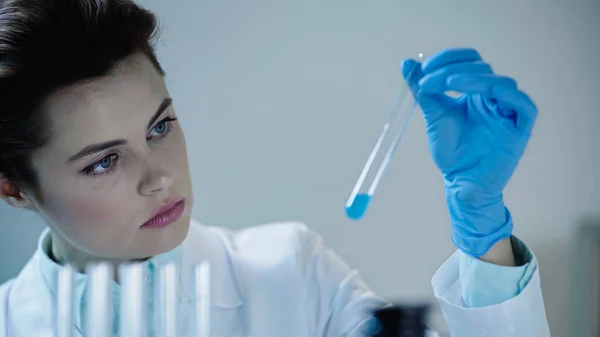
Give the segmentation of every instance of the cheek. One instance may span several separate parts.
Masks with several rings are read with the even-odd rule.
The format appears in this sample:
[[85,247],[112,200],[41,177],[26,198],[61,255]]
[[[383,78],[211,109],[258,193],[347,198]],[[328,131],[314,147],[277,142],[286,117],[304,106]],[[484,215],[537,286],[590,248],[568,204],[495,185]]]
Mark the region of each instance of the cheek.
[[187,150],[186,141],[183,133],[179,125],[173,132],[171,139],[171,143],[164,155],[165,156],[164,161],[167,162],[172,163],[176,176],[179,180],[184,179],[186,180],[180,182],[182,183],[189,184],[189,166],[187,154]]
[[126,200],[115,193],[91,193],[82,195],[72,194],[64,194],[60,197],[49,203],[48,207],[54,218],[60,219],[59,221],[66,224],[75,224],[87,226],[102,225],[102,227],[125,225],[130,219],[132,212]]
[[64,205],[70,209],[70,213],[74,214],[81,219],[97,223],[99,222],[106,223],[112,220],[120,219],[119,223],[127,219],[123,219],[123,214],[127,214],[127,203],[123,199],[113,195],[111,196],[97,196],[83,197],[78,197],[67,200]]

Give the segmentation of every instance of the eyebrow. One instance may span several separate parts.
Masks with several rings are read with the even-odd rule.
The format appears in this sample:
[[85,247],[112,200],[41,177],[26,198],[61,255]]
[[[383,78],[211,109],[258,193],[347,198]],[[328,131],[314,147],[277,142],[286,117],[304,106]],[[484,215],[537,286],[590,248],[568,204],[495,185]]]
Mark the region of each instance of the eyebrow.
[[148,124],[147,129],[151,129],[150,128],[158,119],[163,113],[172,103],[172,99],[168,97],[162,101],[162,102],[157,110],[153,116],[150,120]]
[[[117,139],[109,141],[90,145],[89,145],[84,148],[74,155],[69,158],[68,161],[70,163],[92,154],[103,151],[110,148],[127,144],[127,140],[123,139]],[[149,129],[158,119],[163,113],[172,103],[172,99],[167,97],[162,102],[150,120],[147,127]]]

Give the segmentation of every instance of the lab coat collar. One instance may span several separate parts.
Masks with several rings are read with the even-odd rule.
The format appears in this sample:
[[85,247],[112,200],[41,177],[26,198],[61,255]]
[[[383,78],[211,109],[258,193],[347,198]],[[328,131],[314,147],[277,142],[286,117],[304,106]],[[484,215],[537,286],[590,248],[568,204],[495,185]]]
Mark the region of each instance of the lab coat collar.
[[[63,267],[51,259],[49,255],[51,250],[51,238],[49,229],[47,227],[39,237],[37,253],[42,277],[53,299],[57,299],[58,279],[59,271]],[[77,312],[80,313],[83,302],[84,291],[87,279],[86,275],[79,273],[75,273],[73,280],[74,289],[73,290],[73,301],[74,308],[78,308]],[[75,320],[76,326],[80,333],[83,333],[83,331],[81,315],[76,315]]]
[[[211,280],[211,302],[213,306],[222,309],[230,309],[237,308],[243,305],[242,288],[242,283],[237,275],[237,270],[232,261],[232,255],[236,251],[230,244],[225,235],[232,234],[222,230],[216,230],[214,227],[206,226],[192,219],[188,235],[181,246],[183,259],[183,264],[187,266],[185,270],[192,270],[193,266],[205,261],[210,264]],[[186,277],[185,280],[190,280],[190,277]]]

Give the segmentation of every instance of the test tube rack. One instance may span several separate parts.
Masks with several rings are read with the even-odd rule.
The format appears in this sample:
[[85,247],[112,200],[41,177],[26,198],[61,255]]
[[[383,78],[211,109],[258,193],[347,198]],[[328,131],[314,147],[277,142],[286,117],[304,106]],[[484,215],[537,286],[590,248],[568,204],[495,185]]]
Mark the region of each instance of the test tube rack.
[[[178,266],[172,263],[159,266],[154,282],[155,286],[148,289],[142,265],[133,263],[121,265],[116,269],[109,263],[93,263],[86,268],[86,274],[89,279],[86,288],[87,303],[85,315],[86,323],[83,335],[87,337],[115,337],[114,324],[117,318],[118,336],[125,337],[181,337],[181,329],[179,317],[178,278],[180,271]],[[193,266],[192,279],[194,294],[192,303],[189,308],[192,314],[193,327],[189,334],[195,337],[211,337],[210,318],[210,265],[206,262]],[[62,267],[57,278],[57,293],[55,307],[55,337],[71,337],[76,336],[75,314],[79,308],[74,308],[74,283],[75,271],[71,266]],[[113,284],[115,270],[119,273],[119,301],[117,308],[113,302]],[[154,308],[151,316],[147,315],[146,298],[154,295],[154,303],[159,303]],[[116,316],[114,309],[119,310]]]

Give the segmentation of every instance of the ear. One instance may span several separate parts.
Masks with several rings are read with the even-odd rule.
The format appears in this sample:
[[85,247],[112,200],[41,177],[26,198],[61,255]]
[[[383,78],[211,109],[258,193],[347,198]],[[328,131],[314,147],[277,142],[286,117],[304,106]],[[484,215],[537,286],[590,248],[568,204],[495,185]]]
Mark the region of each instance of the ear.
[[0,199],[4,200],[7,204],[13,207],[18,208],[30,210],[35,210],[35,205],[25,193],[19,188],[10,181],[2,174],[0,172]]

